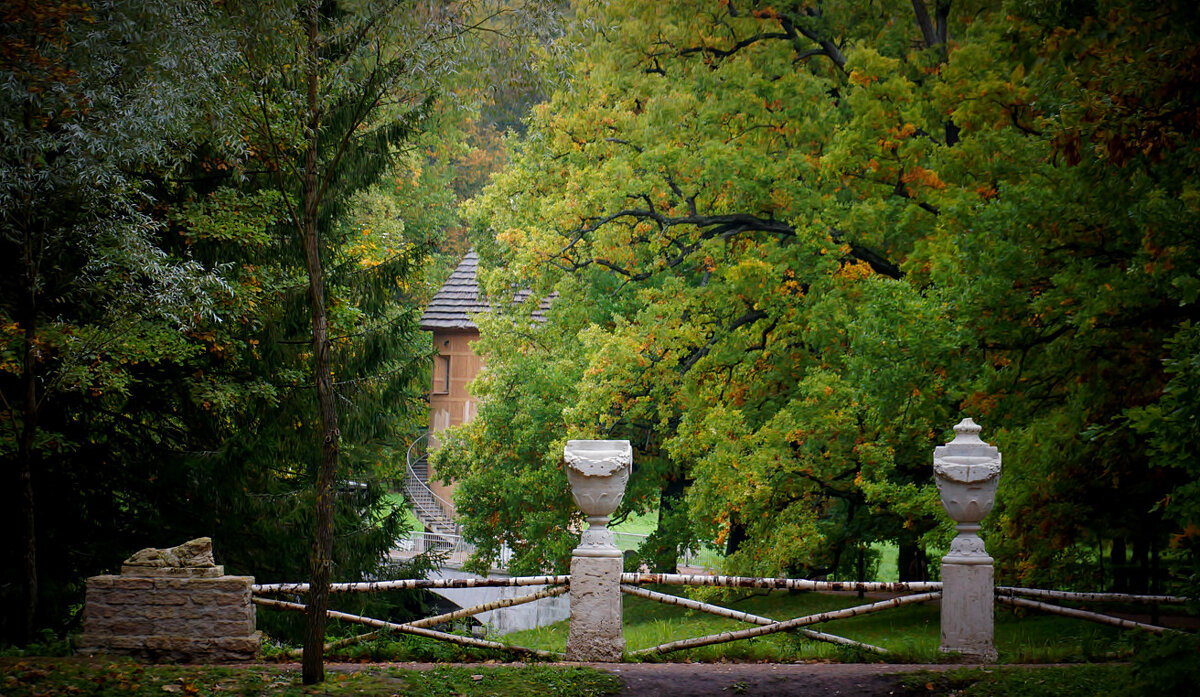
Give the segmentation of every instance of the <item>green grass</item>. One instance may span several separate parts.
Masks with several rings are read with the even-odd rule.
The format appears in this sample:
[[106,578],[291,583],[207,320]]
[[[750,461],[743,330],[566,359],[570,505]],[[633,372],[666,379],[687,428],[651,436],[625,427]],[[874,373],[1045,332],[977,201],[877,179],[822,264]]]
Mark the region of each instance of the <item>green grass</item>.
[[866,579],[883,582],[895,582],[899,580],[898,567],[898,546],[894,544],[879,543],[875,543],[870,546],[880,553],[880,559],[875,579]]
[[587,668],[531,665],[454,666],[421,671],[386,667],[370,667],[348,672],[328,671],[325,684],[303,687],[298,670],[267,666],[229,667],[142,665],[126,659],[7,659],[0,662],[0,693],[8,697],[34,697],[38,695],[93,695],[99,697],[184,695],[264,695],[275,697],[310,695],[407,695],[413,697],[484,696],[533,697],[551,694],[569,697],[593,697],[615,694],[621,690],[620,680],[611,674]]
[[939,697],[1090,697],[1119,694],[1121,686],[1129,684],[1132,670],[1126,665],[1078,665],[1046,667],[1031,669],[1010,668],[994,669],[959,669],[943,672],[926,671],[905,675],[900,682],[902,686],[913,693]]
[[[810,627],[884,648],[891,653],[886,658],[805,638],[797,634],[781,633],[663,655],[662,660],[680,661],[755,660],[786,661],[815,660],[886,660],[896,662],[939,662],[943,659],[938,650],[940,639],[939,608],[931,605],[910,605]],[[1040,663],[1053,662],[1074,662],[1102,658],[1126,649],[1126,638],[1120,630],[1069,618],[1039,615],[1018,617],[1010,610],[996,609],[996,643],[1002,662]],[[629,596],[624,596],[624,633],[628,652],[672,641],[744,628],[750,625],[703,613]],[[766,594],[734,596],[732,602],[710,601],[739,610],[780,620],[868,603],[870,599],[860,601],[857,596],[777,591]],[[567,622],[508,635],[504,639],[512,644],[561,652],[566,642]],[[679,593],[679,587],[658,589],[668,593]]]
[[614,531],[647,535],[653,532],[657,528],[658,518],[657,510],[646,514],[633,514],[627,517],[623,522],[618,525],[610,526]]
[[400,508],[404,510],[407,528],[413,531],[418,532],[424,531],[424,528],[405,500],[403,494],[396,492],[390,492],[384,495],[384,499],[389,506]]

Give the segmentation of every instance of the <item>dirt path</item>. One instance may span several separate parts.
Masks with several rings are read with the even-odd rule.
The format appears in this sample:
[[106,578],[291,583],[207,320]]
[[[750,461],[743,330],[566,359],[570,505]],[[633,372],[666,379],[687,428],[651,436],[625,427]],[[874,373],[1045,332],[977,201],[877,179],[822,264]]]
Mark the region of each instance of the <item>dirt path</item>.
[[[620,697],[820,697],[846,696],[867,697],[899,697],[906,693],[899,686],[899,674],[922,670],[943,670],[960,666],[940,664],[856,664],[812,663],[790,664],[752,663],[629,663],[613,664],[591,663],[558,663],[553,665],[573,666],[580,665],[608,671],[621,678],[625,686]],[[420,670],[456,664],[404,663],[366,664]],[[335,671],[363,670],[364,664],[328,663],[327,669]],[[521,663],[490,664],[491,667],[517,666]]]
[[843,696],[883,697],[905,693],[898,685],[898,674],[919,670],[939,670],[949,666],[884,664],[730,664],[644,663],[640,664],[604,665],[594,663],[594,667],[612,672],[623,679],[625,686],[622,697],[682,697],[737,696],[822,697]]

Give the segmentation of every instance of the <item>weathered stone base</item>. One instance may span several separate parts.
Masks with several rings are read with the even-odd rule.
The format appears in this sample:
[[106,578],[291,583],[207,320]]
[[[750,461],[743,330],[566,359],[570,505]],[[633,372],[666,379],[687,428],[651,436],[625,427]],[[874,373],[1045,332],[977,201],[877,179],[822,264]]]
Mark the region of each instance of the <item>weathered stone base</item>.
[[622,630],[622,603],[620,583],[623,561],[621,557],[573,557],[570,568],[571,582],[569,594],[571,618],[565,656],[568,661],[615,662],[621,660],[625,645]]
[[90,655],[100,653],[128,655],[148,660],[168,662],[213,662],[246,661],[256,659],[262,636],[255,630],[255,611],[251,601],[252,577],[183,578],[165,577],[99,576],[88,579],[83,632],[76,640],[77,652]]
[[941,569],[943,587],[941,605],[941,653],[957,653],[963,662],[972,663],[996,662],[998,656],[994,646],[994,593],[993,570],[990,558],[985,557],[985,562],[966,563],[944,560]]

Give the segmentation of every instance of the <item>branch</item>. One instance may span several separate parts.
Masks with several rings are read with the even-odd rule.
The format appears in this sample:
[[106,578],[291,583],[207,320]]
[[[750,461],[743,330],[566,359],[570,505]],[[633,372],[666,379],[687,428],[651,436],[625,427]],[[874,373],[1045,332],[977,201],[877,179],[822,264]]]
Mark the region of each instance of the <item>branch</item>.
[[932,47],[939,44],[938,36],[934,29],[924,0],[912,0],[913,9],[916,16],[916,21],[922,35],[926,47]]

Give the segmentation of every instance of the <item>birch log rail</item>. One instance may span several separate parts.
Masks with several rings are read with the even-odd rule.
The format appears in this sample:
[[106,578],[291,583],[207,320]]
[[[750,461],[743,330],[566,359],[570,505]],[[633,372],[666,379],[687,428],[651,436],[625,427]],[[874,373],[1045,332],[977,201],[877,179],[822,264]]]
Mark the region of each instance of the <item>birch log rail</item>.
[[[624,593],[666,604],[684,607],[731,619],[764,626],[776,624],[776,620],[676,596],[656,592],[628,585],[622,585],[621,589]],[[798,629],[799,633],[811,639],[849,646],[881,654],[888,654],[887,649],[838,636],[806,629]]]
[[732,632],[724,632],[696,638],[665,643],[657,646],[632,652],[634,656],[668,652],[755,637],[789,630],[817,623],[856,616],[893,608],[908,604],[930,601],[941,597],[940,591],[899,597],[870,604],[806,616],[794,619]]
[[[411,579],[369,582],[341,583],[330,584],[330,593],[389,591],[394,590],[497,587],[536,585],[556,585],[570,584],[570,575],[550,575],[521,577],[473,579]],[[268,593],[285,593],[296,594],[309,592],[309,583],[278,583],[252,585],[252,592],[257,594]]]
[[813,591],[841,591],[894,592],[898,593],[939,591],[943,588],[941,582],[837,582],[784,578],[762,578],[715,575],[689,575],[658,573],[622,573],[621,583],[635,585],[647,584],[708,586],[740,588],[778,589]]
[[[558,653],[505,644],[471,637],[461,636],[406,624],[399,624],[327,609],[326,616],[334,619],[436,639],[467,646],[508,651],[545,658],[558,658],[562,655]],[[266,598],[254,597],[253,602],[263,606],[302,612],[307,612],[307,605]]]
[[1155,634],[1162,634],[1169,631],[1175,632],[1179,630],[1143,623],[1093,612],[1064,607],[1018,597],[997,596],[996,601],[1003,604],[1039,610],[1046,612],[1128,629],[1136,629]]
[[1189,598],[1179,596],[1157,595],[1137,595],[1120,593],[1074,592],[1030,588],[997,586],[995,590],[995,595],[1004,597],[1023,596],[1033,598],[1040,598],[1086,602],[1113,602],[1137,604],[1157,604],[1180,605],[1188,603]]

